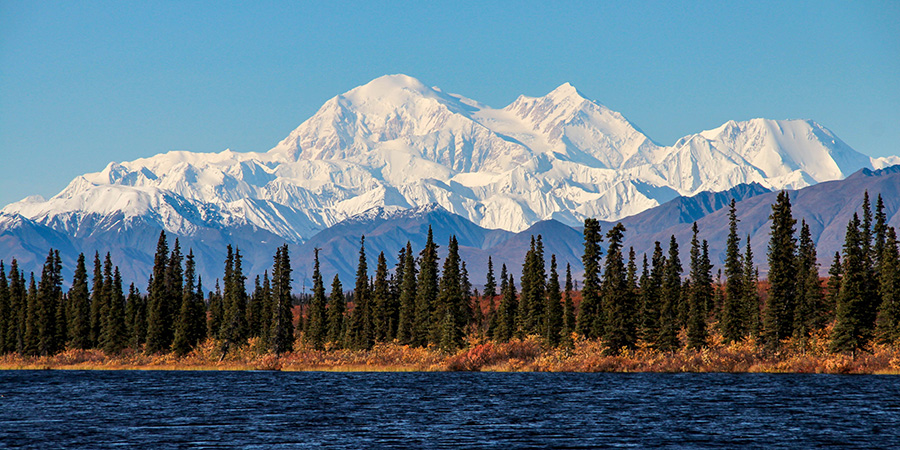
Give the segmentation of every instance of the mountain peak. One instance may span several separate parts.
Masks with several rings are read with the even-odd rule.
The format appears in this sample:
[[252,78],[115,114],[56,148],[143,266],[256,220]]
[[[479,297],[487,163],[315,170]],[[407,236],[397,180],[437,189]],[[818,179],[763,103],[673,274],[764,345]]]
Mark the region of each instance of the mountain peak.
[[386,97],[394,95],[399,91],[403,91],[423,95],[427,95],[435,93],[434,89],[427,87],[419,80],[413,77],[403,74],[393,74],[379,77],[361,86],[354,88],[342,95],[342,97],[349,98],[361,98],[382,99]]
[[545,96],[548,97],[560,99],[576,97],[581,100],[586,100],[586,97],[579,91],[569,82],[566,82],[561,85],[549,93]]

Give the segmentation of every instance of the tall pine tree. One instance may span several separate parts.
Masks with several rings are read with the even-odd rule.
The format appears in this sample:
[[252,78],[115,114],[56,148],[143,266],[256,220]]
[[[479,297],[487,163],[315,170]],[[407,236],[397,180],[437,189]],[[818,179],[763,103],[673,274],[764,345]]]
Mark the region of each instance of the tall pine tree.
[[764,311],[764,339],[768,349],[774,349],[779,345],[780,341],[791,336],[793,332],[794,318],[794,312],[797,301],[796,241],[794,234],[796,221],[792,215],[789,195],[785,191],[781,191],[777,197],[776,203],[772,205],[772,213],[769,217],[772,221],[767,255],[769,267],[768,279],[770,284],[768,297]]

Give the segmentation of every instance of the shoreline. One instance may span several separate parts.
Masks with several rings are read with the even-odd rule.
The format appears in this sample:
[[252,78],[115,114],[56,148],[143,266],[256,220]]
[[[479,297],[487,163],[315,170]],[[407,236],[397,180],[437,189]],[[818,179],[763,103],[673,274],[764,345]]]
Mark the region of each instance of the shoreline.
[[182,358],[171,354],[152,355],[131,351],[109,356],[98,350],[69,350],[53,356],[22,356],[15,354],[0,356],[0,370],[65,370],[212,371],[405,372],[451,372],[455,371],[486,372],[661,373],[798,373],[900,375],[900,349],[886,346],[875,346],[857,355],[827,353],[813,345],[801,349],[788,347],[774,353],[763,352],[751,341],[694,350],[682,349],[672,352],[662,352],[646,349],[627,350],[615,355],[605,355],[603,344],[595,341],[578,341],[570,348],[543,348],[537,339],[530,338],[503,343],[485,342],[451,354],[432,348],[414,348],[394,343],[378,344],[368,350],[318,350],[299,348],[285,354],[258,353],[248,346],[230,352],[223,358],[215,341],[210,340]]

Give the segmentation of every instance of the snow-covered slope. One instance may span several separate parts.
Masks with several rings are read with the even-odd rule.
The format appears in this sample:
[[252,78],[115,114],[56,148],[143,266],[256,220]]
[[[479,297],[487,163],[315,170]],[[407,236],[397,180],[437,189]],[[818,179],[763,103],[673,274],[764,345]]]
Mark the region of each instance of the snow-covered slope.
[[495,109],[458,95],[446,93],[405,75],[389,75],[331,99],[270,151],[262,153],[238,153],[227,150],[216,154],[172,152],[128,162],[110,163],[103,171],[80,176],[50,200],[30,198],[4,207],[4,214],[16,214],[65,234],[86,236],[97,231],[126,230],[134,221],[155,223],[177,235],[188,236],[207,229],[259,229],[299,244],[319,231],[374,207],[401,209],[436,204],[485,228],[521,231],[538,222],[553,219],[575,226],[588,216],[611,221],[641,212],[680,195],[725,190],[743,183],[757,183],[769,189],[796,188],[843,177],[863,167],[878,167],[890,161],[862,156],[817,123],[805,120],[729,122],[718,128],[682,138],[672,147],[658,145],[620,114],[586,98],[568,83],[539,98],[521,97],[503,109]]

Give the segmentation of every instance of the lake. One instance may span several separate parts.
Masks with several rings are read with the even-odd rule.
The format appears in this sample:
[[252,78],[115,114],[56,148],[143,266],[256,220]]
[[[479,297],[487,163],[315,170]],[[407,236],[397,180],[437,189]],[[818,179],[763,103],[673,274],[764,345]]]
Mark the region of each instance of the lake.
[[900,442],[900,378],[892,376],[783,375],[763,374],[584,374],[562,373],[390,373],[93,371],[0,371],[0,447],[51,448],[183,448],[188,447],[309,448],[332,447],[355,448],[472,448],[719,447],[807,448],[829,446],[837,448],[898,448]]

